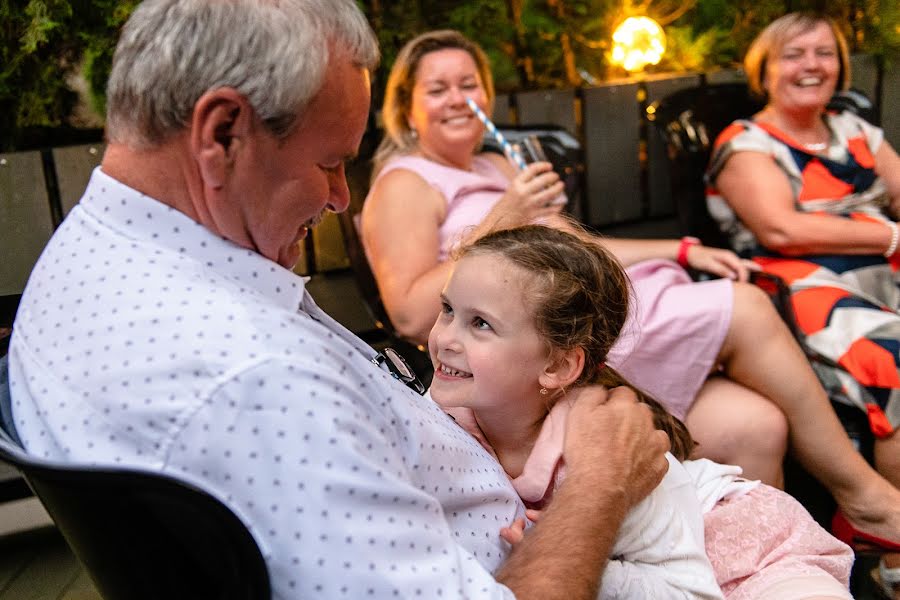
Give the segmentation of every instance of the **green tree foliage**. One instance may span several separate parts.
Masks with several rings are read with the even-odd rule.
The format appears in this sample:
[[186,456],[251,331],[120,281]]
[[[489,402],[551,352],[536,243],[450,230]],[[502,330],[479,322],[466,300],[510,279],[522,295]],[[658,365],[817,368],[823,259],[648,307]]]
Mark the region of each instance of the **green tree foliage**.
[[[625,17],[638,14],[651,16],[667,28],[668,47],[665,58],[650,71],[696,70],[737,64],[754,36],[767,23],[790,10],[816,10],[826,12],[842,24],[853,49],[882,57],[889,63],[900,54],[900,2],[894,0],[358,0],[377,33],[384,58],[375,79],[375,106],[379,104],[384,81],[400,47],[417,34],[437,28],[458,28],[482,45],[490,57],[499,90],[572,86],[626,75],[609,61],[611,32]],[[86,80],[90,106],[100,115],[103,111],[105,86],[117,33],[139,0],[0,0],[0,148],[8,148],[20,128],[79,124],[73,110],[79,99],[74,82]]]
[[73,79],[83,68],[90,85],[88,90],[96,109],[102,109],[102,99],[117,31],[138,1],[131,0],[0,0],[0,99],[0,129],[2,146],[9,146],[19,130],[30,127],[47,126],[55,127],[73,125],[73,111],[79,99]]
[[495,76],[500,83],[516,80],[515,67],[514,31],[507,0],[481,0],[466,2],[454,0],[358,0],[373,26],[382,49],[383,60],[375,81],[380,83],[375,90],[382,88],[388,71],[401,47],[418,34],[435,29],[453,28],[463,31],[483,47],[491,60]]

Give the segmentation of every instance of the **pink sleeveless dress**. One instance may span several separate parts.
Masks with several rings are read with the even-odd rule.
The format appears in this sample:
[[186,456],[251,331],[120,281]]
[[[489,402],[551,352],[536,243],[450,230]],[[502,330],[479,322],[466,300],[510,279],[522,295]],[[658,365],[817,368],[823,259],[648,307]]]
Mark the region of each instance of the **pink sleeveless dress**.
[[[683,420],[698,391],[713,368],[730,323],[733,299],[731,280],[720,279],[699,283],[692,281],[686,272],[674,262],[666,260],[651,260],[635,264],[626,269],[634,288],[631,314],[607,361],[632,383],[658,399],[676,417]],[[400,156],[383,166],[378,178],[395,169],[405,169],[420,176],[447,200],[446,217],[439,229],[439,246],[438,261],[444,262],[468,230],[481,222],[499,200],[509,185],[508,178],[486,158],[475,156],[471,171],[463,171],[416,156]]]

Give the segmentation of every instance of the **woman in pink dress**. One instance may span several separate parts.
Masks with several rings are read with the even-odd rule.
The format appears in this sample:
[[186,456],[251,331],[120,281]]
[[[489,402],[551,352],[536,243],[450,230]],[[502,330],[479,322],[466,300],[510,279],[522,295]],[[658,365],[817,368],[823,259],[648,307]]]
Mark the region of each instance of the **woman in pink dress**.
[[[670,412],[683,420],[699,445],[695,456],[743,467],[745,475],[779,487],[787,436],[799,461],[828,488],[850,522],[860,530],[888,539],[900,539],[900,493],[870,468],[853,447],[802,352],[764,294],[746,282],[747,266],[731,252],[672,240],[626,240],[597,237],[626,267],[634,288],[634,310],[608,360],[629,380],[662,401]],[[557,201],[564,188],[549,163],[537,162],[519,172],[500,155],[478,152],[485,129],[465,103],[469,97],[489,114],[494,97],[489,66],[482,49],[454,30],[426,33],[409,42],[401,51],[390,73],[383,112],[386,136],[376,156],[375,177],[362,214],[362,236],[383,300],[395,327],[406,337],[423,343],[440,308],[440,291],[450,272],[449,252],[453,247],[492,230],[535,222],[566,228]],[[695,284],[675,261],[724,278]]]

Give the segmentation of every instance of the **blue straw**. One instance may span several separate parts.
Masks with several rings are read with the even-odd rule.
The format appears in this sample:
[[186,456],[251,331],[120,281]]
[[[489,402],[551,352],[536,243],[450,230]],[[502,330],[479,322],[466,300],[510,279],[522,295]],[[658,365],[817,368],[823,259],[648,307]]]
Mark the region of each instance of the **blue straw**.
[[509,160],[513,162],[520,170],[525,169],[527,165],[522,156],[508,141],[498,130],[495,125],[478,105],[470,98],[465,98],[469,107],[484,125],[500,145]]

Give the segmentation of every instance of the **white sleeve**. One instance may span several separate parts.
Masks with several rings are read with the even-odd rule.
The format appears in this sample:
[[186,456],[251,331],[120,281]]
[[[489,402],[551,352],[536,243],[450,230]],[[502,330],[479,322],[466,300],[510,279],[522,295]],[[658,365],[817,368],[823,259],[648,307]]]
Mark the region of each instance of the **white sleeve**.
[[461,533],[450,525],[444,508],[425,486],[417,486],[409,470],[418,466],[416,452],[405,438],[401,424],[393,423],[389,397],[380,403],[366,397],[343,375],[308,371],[302,363],[286,365],[278,361],[268,361],[228,379],[191,420],[172,446],[166,468],[184,477],[195,477],[222,498],[250,527],[267,561],[276,599],[311,598],[514,598],[510,590],[499,584],[475,556],[456,541]]
[[602,579],[600,599],[656,600],[661,599],[698,599],[721,600],[723,596],[705,552],[701,509],[689,475],[673,457],[669,456],[670,467],[665,479],[648,497],[629,512],[621,528]]

